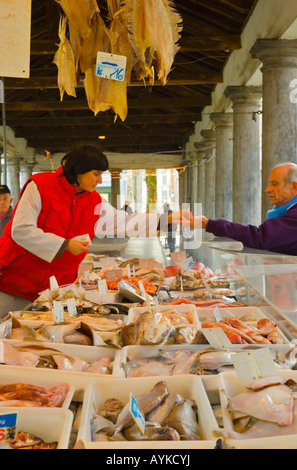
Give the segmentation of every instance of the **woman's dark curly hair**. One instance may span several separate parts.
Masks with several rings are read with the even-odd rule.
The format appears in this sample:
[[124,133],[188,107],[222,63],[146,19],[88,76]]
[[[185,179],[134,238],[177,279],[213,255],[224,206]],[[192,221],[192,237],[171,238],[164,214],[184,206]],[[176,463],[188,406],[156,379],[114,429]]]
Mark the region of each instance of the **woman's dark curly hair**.
[[96,145],[90,144],[79,143],[74,145],[66,155],[62,158],[61,163],[63,170],[60,176],[65,176],[68,182],[73,185],[78,183],[77,179],[78,175],[86,173],[92,170],[105,171],[109,169],[109,163],[107,157],[102,152]]

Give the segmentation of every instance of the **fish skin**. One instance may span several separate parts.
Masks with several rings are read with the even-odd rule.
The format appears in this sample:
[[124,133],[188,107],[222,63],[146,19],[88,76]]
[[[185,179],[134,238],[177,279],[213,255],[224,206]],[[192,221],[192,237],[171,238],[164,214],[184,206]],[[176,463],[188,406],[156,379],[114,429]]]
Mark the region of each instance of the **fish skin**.
[[[143,413],[145,415],[149,413],[159,406],[168,395],[169,394],[166,383],[163,381],[159,381],[153,388],[149,393],[140,396],[136,398],[139,406]],[[105,430],[108,435],[114,435],[133,424],[133,418],[130,412],[130,405],[128,402],[119,415],[115,424],[115,425]]]
[[193,401],[189,399],[185,399],[184,402],[174,407],[167,420],[167,425],[177,430],[180,435],[181,440],[200,440],[198,421],[197,420],[196,413],[194,409],[195,405]]
[[68,19],[69,23],[71,23],[76,30],[79,36],[80,41],[89,37],[90,31],[90,23],[95,13],[100,11],[96,0],[56,0],[63,10]]
[[250,415],[255,418],[271,422],[274,422],[281,426],[287,426],[292,424],[293,418],[293,408],[294,402],[291,390],[285,385],[281,384],[263,388],[257,391],[253,391],[249,390],[242,392],[235,396],[229,399],[228,408],[231,411],[238,411]]
[[142,80],[148,77],[150,84],[154,84],[154,67],[160,80],[164,86],[172,66],[175,55],[179,49],[177,42],[180,36],[182,17],[174,10],[173,1],[167,0],[161,0],[157,2],[154,0],[126,0],[122,3],[128,8],[128,27],[130,34],[130,40],[133,46],[137,60],[135,67],[138,79]]
[[125,430],[123,434],[127,440],[132,441],[136,440],[137,441],[148,441],[146,440],[155,441],[165,440],[168,441],[173,441],[180,440],[180,436],[176,430],[167,426],[158,426],[154,423],[146,422],[144,434],[142,434],[136,424]]
[[147,420],[153,423],[156,423],[162,426],[164,426],[169,415],[174,407],[178,404],[182,403],[184,400],[182,396],[178,394],[173,393],[169,393],[164,402],[158,407],[149,414],[146,416]]

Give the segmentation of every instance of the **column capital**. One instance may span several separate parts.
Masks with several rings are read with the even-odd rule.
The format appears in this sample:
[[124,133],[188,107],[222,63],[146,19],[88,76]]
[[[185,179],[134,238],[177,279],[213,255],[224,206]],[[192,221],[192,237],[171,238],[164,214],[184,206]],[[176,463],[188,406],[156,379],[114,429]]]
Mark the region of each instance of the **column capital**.
[[224,95],[232,101],[234,105],[246,104],[250,103],[254,105],[258,103],[259,104],[262,97],[262,86],[228,86],[225,90]]
[[202,136],[205,141],[214,141],[216,140],[215,131],[211,129],[205,129],[200,131],[200,135]]
[[215,123],[216,128],[221,127],[232,127],[233,125],[233,113],[215,112],[217,113],[212,113],[210,116],[211,121]]
[[121,170],[115,169],[111,169],[113,170],[109,170],[111,175],[111,178],[114,179],[119,179],[121,175]]
[[257,58],[263,62],[263,68],[268,67],[297,67],[297,57],[296,53],[297,47],[297,39],[288,40],[278,39],[263,38],[259,38],[255,43],[250,52],[253,58]]

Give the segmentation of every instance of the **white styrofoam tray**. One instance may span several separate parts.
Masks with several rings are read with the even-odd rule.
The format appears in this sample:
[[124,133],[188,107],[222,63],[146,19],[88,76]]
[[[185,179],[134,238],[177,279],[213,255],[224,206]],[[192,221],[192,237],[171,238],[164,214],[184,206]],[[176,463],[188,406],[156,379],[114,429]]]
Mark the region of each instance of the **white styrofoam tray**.
[[[40,377],[44,382],[57,383],[65,382],[74,387],[73,398],[76,401],[83,401],[83,397],[86,384],[99,377],[105,380],[113,380],[116,376],[113,369],[113,374],[96,374],[92,373],[67,370],[51,369],[0,364],[0,376],[7,370],[13,371],[16,376],[26,378],[27,381],[30,376],[31,380],[35,378]],[[43,347],[48,347],[56,349],[66,354],[77,357],[88,362],[91,362],[101,358],[102,356],[107,355],[114,360],[114,366],[115,370],[119,370],[117,363],[120,359],[119,350],[110,348],[87,346],[82,346],[59,343],[58,348],[55,343],[42,343]],[[20,342],[13,340],[3,340],[13,345],[15,344],[19,344]]]
[[[80,424],[77,439],[77,443],[82,442],[85,448],[92,449],[172,449],[209,448],[214,448],[216,440],[213,437],[213,429],[219,429],[215,418],[201,378],[197,376],[184,376],[175,377],[169,376],[139,378],[131,379],[117,379],[110,381],[103,381],[99,379],[87,385],[85,393]],[[193,441],[129,441],[107,442],[92,442],[90,423],[95,412],[98,412],[108,398],[114,398],[118,399],[125,403],[129,403],[131,391],[135,398],[150,391],[160,381],[165,381],[170,392],[179,393],[185,398],[193,399],[196,402],[201,440]]]
[[[182,305],[172,305],[152,306],[151,309],[153,314],[158,312],[162,313],[167,311],[179,313],[181,314],[188,313],[192,316],[193,320],[192,324],[196,327],[197,331],[200,327],[200,323],[198,318],[196,306],[192,304],[184,304]],[[134,318],[139,315],[145,312],[149,312],[147,307],[134,307],[129,310],[127,321],[127,324],[134,322]]]
[[[0,379],[0,383],[1,385],[17,383],[29,384],[38,386],[43,387],[47,390],[61,383],[69,383],[65,380],[61,380],[58,382],[53,375],[47,375],[45,376],[41,374],[33,374],[34,376],[25,369],[27,368],[22,368],[23,370],[19,372],[19,368],[7,367],[5,370],[1,368]],[[71,402],[74,394],[74,387],[70,384],[68,393],[66,395],[65,399],[61,408],[69,408]],[[8,407],[4,407],[8,410],[13,408]],[[38,368],[37,371],[41,371]],[[0,402],[0,408],[1,406],[1,400]]]
[[[240,380],[234,370],[229,372],[223,372],[219,374],[218,379],[220,400],[221,402],[224,425],[224,429],[227,431],[233,431],[233,427],[230,413],[227,409],[228,397],[232,397],[246,390],[247,385],[253,381],[249,380]],[[227,444],[232,447],[240,449],[297,449],[297,434],[280,435],[271,437],[265,437],[249,439],[238,439],[224,438]],[[277,374],[290,378],[297,382],[297,372],[289,369],[282,369]],[[280,426],[280,432],[283,427]]]
[[[68,449],[73,419],[73,414],[70,410],[61,408],[24,408],[14,407],[12,412],[17,412],[17,430],[29,433],[41,438],[47,443],[54,442],[58,442],[57,449]],[[4,407],[0,408],[0,414],[7,414],[8,408]]]

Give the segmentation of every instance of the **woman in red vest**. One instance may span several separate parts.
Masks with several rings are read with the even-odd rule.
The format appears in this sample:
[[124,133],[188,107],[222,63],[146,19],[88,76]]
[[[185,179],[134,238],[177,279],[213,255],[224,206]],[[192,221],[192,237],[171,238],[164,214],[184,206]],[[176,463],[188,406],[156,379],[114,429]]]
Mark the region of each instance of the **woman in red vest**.
[[[49,288],[49,280],[51,276],[55,276],[59,285],[69,284],[75,281],[79,265],[87,253],[89,246],[89,242],[84,242],[74,239],[86,234],[93,241],[98,220],[101,214],[103,204],[99,193],[95,190],[96,186],[102,182],[102,173],[107,170],[109,165],[106,157],[97,147],[87,144],[76,144],[62,159],[60,168],[54,173],[38,173],[29,178],[23,188],[18,202],[13,212],[12,220],[8,223],[0,240],[0,317],[6,314],[9,309],[21,309],[30,301],[34,301],[44,289]],[[171,214],[175,221],[187,221],[193,216],[187,211],[181,211]],[[130,215],[125,214],[126,218],[144,216]],[[105,206],[111,206],[105,200]]]

